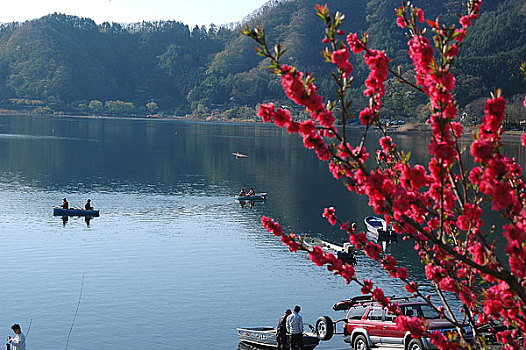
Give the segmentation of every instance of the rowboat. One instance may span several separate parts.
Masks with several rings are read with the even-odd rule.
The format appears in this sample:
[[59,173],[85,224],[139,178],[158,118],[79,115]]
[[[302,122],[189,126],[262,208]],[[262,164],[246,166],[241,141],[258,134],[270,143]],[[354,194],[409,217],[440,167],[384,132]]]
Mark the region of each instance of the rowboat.
[[246,158],[247,156],[247,155],[237,152],[233,153],[232,153],[236,158],[237,159],[242,158]]
[[53,207],[53,215],[56,216],[81,216],[98,217],[99,215],[99,210],[86,210],[79,208],[74,208],[64,209],[59,207],[55,207],[54,209]]
[[[242,342],[261,347],[273,348],[277,348],[276,333],[276,327],[267,326],[265,327],[237,328],[238,337]],[[303,337],[304,349],[314,349],[320,341],[314,331],[303,332]]]
[[257,193],[253,195],[247,195],[243,196],[237,195],[235,197],[236,200],[255,201],[265,201],[267,193],[263,192],[264,193]]
[[386,221],[382,218],[374,216],[367,216],[364,220],[366,227],[369,232],[378,234],[379,229],[380,230],[384,232],[387,232],[387,228]]
[[385,219],[375,216],[367,216],[364,220],[367,230],[366,234],[373,240],[392,239],[396,239],[396,234],[391,225],[387,225]]

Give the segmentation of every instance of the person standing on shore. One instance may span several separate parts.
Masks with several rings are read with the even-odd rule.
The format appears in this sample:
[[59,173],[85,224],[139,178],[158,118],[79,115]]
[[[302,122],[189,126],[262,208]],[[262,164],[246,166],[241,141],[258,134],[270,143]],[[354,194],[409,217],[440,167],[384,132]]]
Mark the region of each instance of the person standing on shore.
[[279,319],[279,321],[276,330],[277,349],[280,350],[288,350],[287,343],[287,328],[286,324],[288,316],[292,313],[290,309],[287,309],[284,314]]
[[290,346],[290,350],[294,350],[296,349],[303,350],[303,324],[302,317],[299,313],[301,309],[299,305],[296,305],[292,314],[287,317],[287,332],[290,336],[289,341]]
[[16,335],[13,339],[10,335],[8,338],[8,342],[11,346],[13,350],[26,350],[26,338],[22,331],[21,332],[21,328],[19,324],[13,324],[11,328]]

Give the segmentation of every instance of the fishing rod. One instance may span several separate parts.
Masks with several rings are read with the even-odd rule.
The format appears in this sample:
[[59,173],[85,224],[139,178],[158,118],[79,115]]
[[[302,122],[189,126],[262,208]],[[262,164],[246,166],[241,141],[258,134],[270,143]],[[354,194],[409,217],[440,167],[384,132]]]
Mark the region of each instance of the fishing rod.
[[68,348],[70,336],[76,319],[78,312],[81,300],[82,295],[84,278],[84,273],[82,276],[80,291],[79,297],[76,309],[72,322],[67,338],[66,343],[65,349],[67,350]]
[[31,328],[32,322],[33,319],[31,317],[30,321],[26,334],[26,341]]

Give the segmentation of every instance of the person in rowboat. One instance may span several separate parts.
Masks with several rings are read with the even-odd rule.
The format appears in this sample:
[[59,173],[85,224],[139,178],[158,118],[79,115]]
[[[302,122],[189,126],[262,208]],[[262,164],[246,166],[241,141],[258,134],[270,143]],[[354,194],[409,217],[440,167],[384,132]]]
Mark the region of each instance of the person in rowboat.
[[19,324],[13,324],[11,328],[16,335],[13,339],[10,335],[8,338],[8,342],[11,346],[13,350],[26,350],[26,337],[21,330],[21,328]]
[[64,209],[69,209],[69,204],[66,199],[67,198],[63,198],[63,202],[61,206]]
[[246,196],[246,193],[244,189],[242,188],[239,194],[239,196],[243,197]]
[[255,194],[255,192],[253,188],[250,188],[249,193],[248,191],[248,196],[254,196]]
[[91,205],[91,201],[92,200],[88,199],[85,205],[85,210],[93,210],[93,207]]

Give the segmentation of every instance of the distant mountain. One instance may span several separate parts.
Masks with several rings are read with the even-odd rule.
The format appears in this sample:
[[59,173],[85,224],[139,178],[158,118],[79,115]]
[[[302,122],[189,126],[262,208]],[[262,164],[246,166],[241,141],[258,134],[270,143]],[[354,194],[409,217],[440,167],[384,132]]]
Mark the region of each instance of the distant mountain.
[[[150,101],[155,101],[163,112],[182,114],[190,113],[206,115],[226,111],[230,117],[243,110],[252,116],[255,104],[269,100],[287,103],[278,80],[266,71],[266,64],[255,54],[253,41],[239,34],[240,27],[191,28],[181,23],[172,21],[146,22],[123,25],[112,23],[97,24],[90,19],[58,14],[53,14],[32,21],[0,25],[0,108],[24,104],[72,112],[88,112],[90,101],[122,100],[143,108]],[[518,71],[518,66],[526,57],[526,0],[485,0],[480,18],[473,27],[461,50],[455,69],[457,80],[456,97],[462,107],[500,87],[508,97],[525,92],[526,86]],[[307,71],[315,73],[317,85],[323,95],[332,98],[333,90],[330,74],[331,65],[325,63],[320,54],[323,48],[323,24],[314,14],[314,7],[319,0],[271,0],[243,21],[250,26],[262,26],[273,43],[280,41],[287,50],[285,61]],[[403,72],[410,69],[405,33],[395,23],[394,9],[400,5],[400,0],[327,0],[330,10],[346,13],[345,31],[368,32],[371,47],[386,50],[394,66],[400,65]],[[390,88],[384,100],[384,113],[418,117],[426,116],[424,97],[393,81],[388,81]],[[441,18],[441,23],[456,24],[463,9],[461,0],[417,0],[416,4],[425,10],[426,18]],[[360,57],[352,57],[356,79],[353,93],[358,107],[364,102],[359,91],[368,72]]]
[[40,101],[55,108],[73,109],[80,103],[86,103],[93,99],[105,101],[116,99],[134,102],[140,106],[153,99],[166,108],[178,105],[187,105],[186,94],[200,79],[214,55],[224,49],[225,43],[233,32],[223,28],[190,28],[182,23],[170,21],[137,23],[123,26],[115,23],[98,25],[90,19],[58,14],[53,14],[38,19],[22,23],[3,24],[0,28],[0,100],[7,101],[12,98]]

